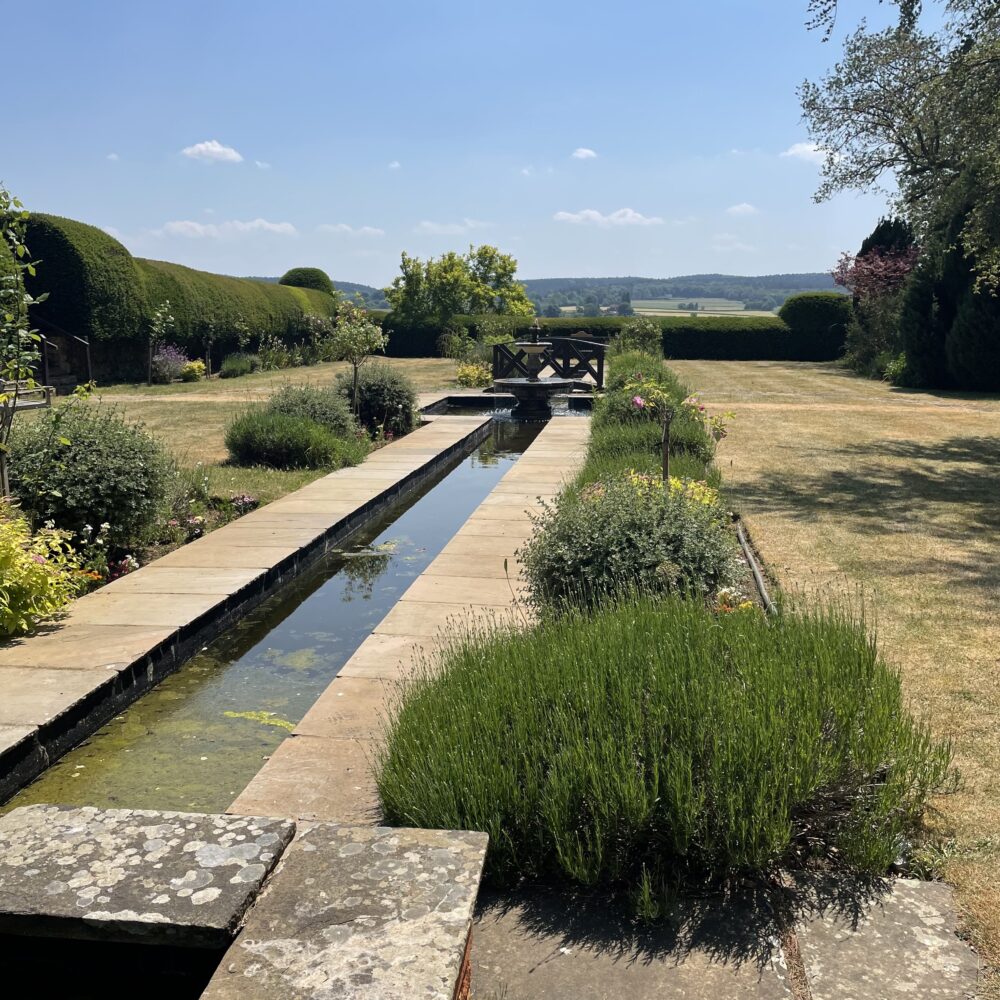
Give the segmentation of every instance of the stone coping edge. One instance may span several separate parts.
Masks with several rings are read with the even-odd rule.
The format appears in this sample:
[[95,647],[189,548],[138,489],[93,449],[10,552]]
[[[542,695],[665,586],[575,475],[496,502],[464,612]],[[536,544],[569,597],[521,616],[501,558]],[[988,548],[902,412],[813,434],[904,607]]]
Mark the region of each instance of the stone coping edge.
[[324,533],[272,566],[263,576],[223,599],[182,626],[120,670],[110,671],[107,677],[52,718],[0,750],[0,803],[5,802],[63,755],[177,669],[201,647],[218,636],[282,586],[289,583],[387,507],[412,492],[458,458],[463,457],[489,436],[492,417],[484,412],[483,423],[413,471],[402,476],[394,484],[333,522]]

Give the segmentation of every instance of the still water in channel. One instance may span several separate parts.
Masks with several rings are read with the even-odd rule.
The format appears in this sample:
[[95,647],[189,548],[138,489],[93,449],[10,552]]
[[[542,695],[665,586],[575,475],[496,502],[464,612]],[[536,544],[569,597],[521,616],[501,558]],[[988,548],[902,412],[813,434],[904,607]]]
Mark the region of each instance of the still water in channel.
[[275,594],[76,749],[64,756],[2,809],[40,802],[113,807],[220,812],[228,807],[359,646],[545,425],[494,421],[491,436],[471,454],[420,492],[386,511],[318,565]]

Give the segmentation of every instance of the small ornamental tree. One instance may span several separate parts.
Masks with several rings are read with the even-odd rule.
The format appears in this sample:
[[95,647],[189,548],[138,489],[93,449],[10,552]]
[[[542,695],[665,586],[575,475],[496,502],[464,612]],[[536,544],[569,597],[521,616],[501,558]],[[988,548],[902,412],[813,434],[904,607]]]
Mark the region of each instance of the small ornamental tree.
[[345,302],[338,307],[337,322],[331,338],[334,357],[338,360],[348,361],[352,367],[353,387],[352,392],[352,410],[356,416],[358,412],[358,391],[360,370],[362,366],[373,354],[383,351],[388,341],[387,337],[379,326],[370,320],[366,311],[353,303]]

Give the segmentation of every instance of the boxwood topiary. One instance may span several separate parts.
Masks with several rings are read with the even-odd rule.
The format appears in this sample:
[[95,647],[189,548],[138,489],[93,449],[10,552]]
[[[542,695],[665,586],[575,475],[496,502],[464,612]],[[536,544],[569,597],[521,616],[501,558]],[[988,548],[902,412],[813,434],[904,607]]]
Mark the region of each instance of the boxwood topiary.
[[104,535],[112,544],[126,548],[146,542],[166,504],[173,466],[164,448],[137,423],[127,422],[114,408],[91,402],[74,401],[57,409],[42,411],[32,419],[18,420],[11,442],[9,455],[12,490],[23,508],[38,525],[51,520],[59,528],[81,533],[87,524],[96,530],[103,522],[111,525]]
[[847,328],[853,308],[850,296],[834,292],[809,292],[792,296],[784,303],[779,311],[779,316],[788,326],[807,359],[823,360],[835,358],[843,353]]
[[318,290],[332,296],[335,295],[335,289],[330,278],[322,269],[314,267],[296,267],[287,271],[279,280],[280,285]]

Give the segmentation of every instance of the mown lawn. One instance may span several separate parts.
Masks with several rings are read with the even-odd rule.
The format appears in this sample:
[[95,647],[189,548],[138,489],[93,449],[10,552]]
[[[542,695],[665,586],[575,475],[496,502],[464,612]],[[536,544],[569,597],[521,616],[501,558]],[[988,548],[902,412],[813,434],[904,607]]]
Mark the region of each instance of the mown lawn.
[[786,589],[863,598],[876,617],[882,649],[900,667],[912,709],[928,718],[937,732],[953,738],[964,785],[958,793],[941,799],[932,822],[941,842],[940,871],[957,888],[968,931],[980,952],[995,968],[988,995],[1000,998],[1000,798],[1000,654],[1000,397],[969,394],[909,392],[854,377],[830,365],[756,362],[677,361],[670,364],[714,411],[732,411],[735,416],[717,462],[770,570]]
[[[114,405],[130,419],[142,422],[148,430],[163,442],[181,465],[191,467],[201,463],[213,492],[225,496],[237,493],[250,493],[266,504],[322,475],[322,471],[308,470],[284,471],[261,468],[248,468],[228,465],[224,438],[225,427],[243,408],[265,399],[285,383],[296,384],[329,385],[338,373],[350,367],[345,363],[324,363],[317,365],[271,372],[262,372],[239,378],[155,386],[119,384],[99,388],[94,400],[106,405]],[[454,387],[454,362],[446,359],[385,359],[385,363],[401,369],[411,377],[420,393]]]

